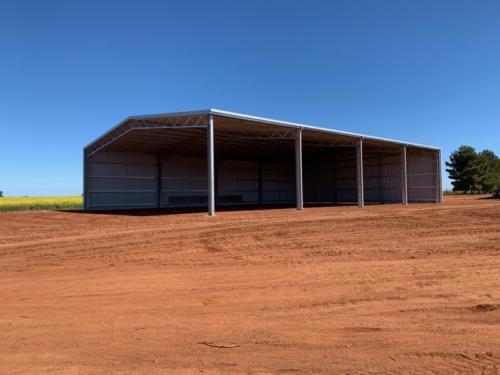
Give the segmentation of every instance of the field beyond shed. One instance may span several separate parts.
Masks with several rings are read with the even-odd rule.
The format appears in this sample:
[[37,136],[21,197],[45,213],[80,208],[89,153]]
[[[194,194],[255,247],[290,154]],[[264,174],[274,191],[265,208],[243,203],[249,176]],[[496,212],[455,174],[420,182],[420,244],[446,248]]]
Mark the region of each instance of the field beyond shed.
[[[291,216],[292,208],[220,212],[210,219],[203,211],[164,216],[151,211],[104,213],[57,212],[0,212],[0,373],[102,374],[115,373],[138,374],[202,373],[329,373],[405,372],[496,373],[500,365],[500,201],[481,197],[447,196],[443,204],[400,205],[325,207],[312,207]],[[212,347],[207,344],[238,345],[231,348]]]

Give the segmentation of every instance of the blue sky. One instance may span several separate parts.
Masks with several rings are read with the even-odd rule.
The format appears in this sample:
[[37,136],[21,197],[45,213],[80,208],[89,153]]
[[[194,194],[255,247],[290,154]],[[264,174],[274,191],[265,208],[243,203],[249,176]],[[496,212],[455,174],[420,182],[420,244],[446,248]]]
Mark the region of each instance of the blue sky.
[[0,188],[8,195],[47,195],[82,194],[82,147],[128,115],[210,108],[217,108],[443,147],[443,159],[462,143],[500,153],[500,2],[495,0],[440,0],[250,1],[21,1],[4,0],[0,4]]

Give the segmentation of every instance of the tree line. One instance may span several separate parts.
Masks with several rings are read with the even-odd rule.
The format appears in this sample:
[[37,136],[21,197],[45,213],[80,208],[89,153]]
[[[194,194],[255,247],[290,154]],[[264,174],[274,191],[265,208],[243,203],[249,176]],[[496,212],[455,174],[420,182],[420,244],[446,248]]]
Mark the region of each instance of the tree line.
[[499,197],[500,195],[500,158],[496,156],[494,152],[489,150],[484,150],[478,153],[472,146],[462,145],[450,155],[450,159],[446,164],[449,177],[452,181],[453,191],[461,191],[465,194],[491,193]]

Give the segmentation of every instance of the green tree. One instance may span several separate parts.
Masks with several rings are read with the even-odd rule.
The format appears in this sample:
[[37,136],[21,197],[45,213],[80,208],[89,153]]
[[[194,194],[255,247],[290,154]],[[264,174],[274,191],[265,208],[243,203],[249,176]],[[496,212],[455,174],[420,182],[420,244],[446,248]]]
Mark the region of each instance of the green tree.
[[450,160],[446,163],[447,169],[445,170],[449,173],[449,177],[452,181],[453,191],[462,191],[466,193],[481,190],[480,181],[480,173],[481,164],[476,162],[477,154],[473,147],[462,145],[450,155]]
[[491,193],[495,192],[496,188],[500,187],[500,159],[492,151],[488,150],[484,150],[477,155],[475,162],[480,174],[479,178],[479,182],[481,186],[481,191],[485,193]]
[[3,191],[0,191],[0,197],[3,197]]

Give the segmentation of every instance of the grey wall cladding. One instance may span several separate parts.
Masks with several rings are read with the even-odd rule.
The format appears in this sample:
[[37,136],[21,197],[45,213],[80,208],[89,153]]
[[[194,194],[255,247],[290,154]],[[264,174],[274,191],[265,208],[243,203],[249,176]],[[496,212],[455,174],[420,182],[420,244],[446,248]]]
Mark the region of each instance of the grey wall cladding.
[[439,202],[439,186],[438,153],[435,151],[428,151],[409,148],[407,154],[408,191],[408,198],[409,202]]
[[[147,208],[160,207],[203,207],[207,205],[207,161],[204,157],[164,156],[149,154],[119,153],[100,151],[88,158],[86,179],[88,210],[107,209]],[[293,161],[221,160],[216,161],[217,205],[281,204],[293,204],[295,200],[295,170]],[[356,179],[356,161],[354,148],[347,148],[330,153],[304,154],[304,200],[308,203],[356,203],[357,198]],[[390,153],[376,153],[367,147],[364,152],[364,190],[366,203],[401,203],[401,156],[397,151]],[[438,152],[407,148],[408,202],[437,202],[440,198],[438,160]]]
[[401,154],[391,155],[371,153],[368,148],[364,155],[364,184],[365,202],[380,203],[392,203],[401,202],[402,193],[401,190],[402,186],[401,167]]
[[87,173],[87,196],[89,209],[143,208],[157,207],[157,181],[158,176],[157,157],[153,155],[99,152],[88,158]]

